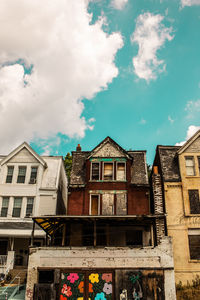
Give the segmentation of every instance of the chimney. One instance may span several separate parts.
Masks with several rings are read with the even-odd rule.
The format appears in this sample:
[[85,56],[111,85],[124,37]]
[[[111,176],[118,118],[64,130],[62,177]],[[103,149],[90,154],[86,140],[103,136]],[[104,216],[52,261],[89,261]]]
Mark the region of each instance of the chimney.
[[158,166],[154,166],[153,169],[153,173],[156,175],[158,175]]
[[81,152],[81,147],[79,143],[76,148],[76,151]]

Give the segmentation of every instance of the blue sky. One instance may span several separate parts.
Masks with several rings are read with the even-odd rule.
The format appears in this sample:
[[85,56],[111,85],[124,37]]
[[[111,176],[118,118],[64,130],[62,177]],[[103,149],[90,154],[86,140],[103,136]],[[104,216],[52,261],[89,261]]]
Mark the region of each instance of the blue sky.
[[[17,0],[17,5],[10,10],[8,1],[1,0],[0,10],[4,15],[1,26],[5,30],[0,30],[0,40],[3,45],[0,55],[0,111],[3,116],[1,125],[2,131],[2,154],[26,140],[40,153],[64,155],[76,149],[77,142],[81,144],[83,150],[90,150],[108,135],[126,149],[147,150],[148,163],[152,163],[155,152],[156,145],[161,144],[173,145],[189,138],[200,126],[200,16],[200,0],[124,0],[78,1],[63,0],[56,4],[49,0],[45,0],[42,4],[37,0],[33,1]],[[10,119],[5,138],[5,121]]]

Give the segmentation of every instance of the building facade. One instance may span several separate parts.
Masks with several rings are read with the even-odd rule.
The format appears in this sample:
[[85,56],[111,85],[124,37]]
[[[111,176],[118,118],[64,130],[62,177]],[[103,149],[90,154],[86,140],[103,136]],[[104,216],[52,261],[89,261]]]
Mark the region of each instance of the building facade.
[[[30,248],[26,300],[42,298],[48,295],[49,299],[71,299],[75,300],[90,299],[113,299],[157,299],[176,300],[175,291],[173,261],[171,239],[165,235],[165,219],[162,202],[158,196],[162,187],[156,186],[154,190],[156,202],[150,200],[150,189],[147,172],[146,151],[126,151],[108,136],[107,138],[91,151],[82,151],[80,146],[72,153],[73,159],[66,216],[49,216],[43,217],[39,216],[34,218],[35,223],[42,227],[51,239],[51,244],[47,247]],[[155,182],[161,179],[155,177]]]
[[176,283],[182,282],[182,284],[192,283],[192,280],[197,279],[197,275],[200,276],[200,203],[199,199],[200,185],[200,130],[195,135],[182,146],[157,146],[154,166],[158,166],[158,171],[162,180],[162,194],[165,205],[167,216],[167,225],[168,235],[173,237],[173,246],[175,269],[175,273]]
[[[8,155],[0,157],[0,273],[6,274],[14,268],[27,268],[28,258],[28,253],[33,225],[32,217],[35,215],[48,215],[65,214],[67,207],[67,180],[62,157],[51,157],[38,155],[27,143],[23,143]],[[35,245],[42,245],[45,241],[46,236],[44,232],[40,227],[35,228]]]

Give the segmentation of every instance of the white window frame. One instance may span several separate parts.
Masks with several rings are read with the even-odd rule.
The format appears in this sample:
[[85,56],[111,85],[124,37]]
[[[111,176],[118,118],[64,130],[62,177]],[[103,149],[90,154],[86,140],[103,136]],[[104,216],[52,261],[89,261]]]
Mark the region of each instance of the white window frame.
[[[25,216],[26,218],[34,216],[33,215],[34,211],[35,197],[29,196],[27,198],[26,196],[26,201]],[[32,211],[30,215],[28,217],[27,212],[28,200],[29,198],[33,198],[33,202]]]
[[104,176],[104,165],[107,164],[112,164],[113,166],[112,178],[111,181],[114,181],[114,162],[112,161],[106,161],[104,162],[103,160],[103,169],[102,176],[102,180],[107,181],[108,181],[109,183],[110,179],[105,179]]
[[[126,181],[126,162],[122,161],[117,161],[116,164],[116,181]],[[117,173],[118,167],[117,169],[118,164],[122,164],[122,162],[125,166],[125,176],[124,180],[117,179]]]
[[[195,167],[195,163],[194,156],[185,156],[185,162],[186,176],[195,176],[196,174]],[[187,167],[190,167],[190,166],[187,166],[187,160],[189,160],[193,161],[193,166],[191,166],[192,167],[193,167],[194,174],[192,174],[192,175],[187,173]]]
[[[101,166],[100,162],[97,162],[93,161],[92,163],[91,161],[90,172],[90,180],[92,181],[96,181],[100,180],[100,172]],[[92,164],[94,163],[98,164],[97,163],[99,164],[99,179],[95,180],[96,179],[92,179]]]
[[98,215],[100,215],[100,194],[96,193],[91,193],[90,196],[90,200],[89,211],[89,215],[93,215],[91,214],[92,212],[91,213],[92,204],[92,196],[98,196]]

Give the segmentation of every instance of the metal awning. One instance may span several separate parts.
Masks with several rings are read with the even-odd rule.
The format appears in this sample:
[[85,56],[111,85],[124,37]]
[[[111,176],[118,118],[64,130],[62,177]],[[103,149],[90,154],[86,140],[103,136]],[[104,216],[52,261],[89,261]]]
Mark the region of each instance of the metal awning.
[[34,217],[32,218],[34,222],[40,226],[49,236],[51,236],[59,229],[65,224],[71,222],[77,222],[77,221],[81,223],[88,222],[93,222],[102,220],[103,221],[117,221],[121,222],[132,221],[142,221],[153,220],[157,218],[162,218],[166,216],[165,214],[160,214],[158,215],[153,214],[149,215],[134,215],[118,216],[114,215],[108,216],[103,215],[97,216],[88,216],[90,215],[84,216],[44,216]]

